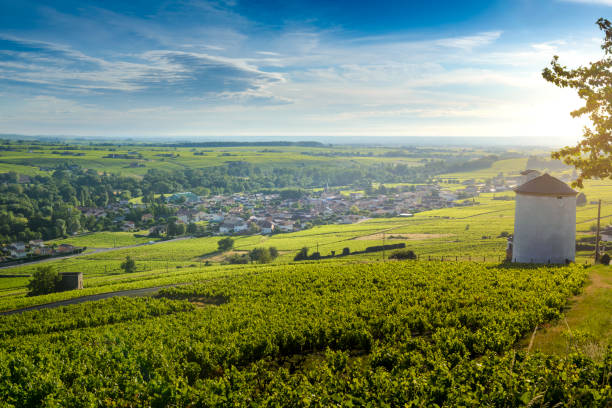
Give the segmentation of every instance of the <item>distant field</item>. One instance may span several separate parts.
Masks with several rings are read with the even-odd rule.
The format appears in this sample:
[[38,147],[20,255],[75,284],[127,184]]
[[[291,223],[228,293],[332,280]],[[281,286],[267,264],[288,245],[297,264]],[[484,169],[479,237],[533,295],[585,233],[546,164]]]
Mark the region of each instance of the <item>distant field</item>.
[[454,179],[461,180],[474,179],[478,181],[494,177],[502,173],[506,176],[516,175],[526,169],[527,158],[518,158],[512,159],[500,160],[494,163],[490,168],[477,170],[468,172],[452,173],[443,174],[437,177],[445,179]]
[[[53,151],[65,151],[61,145],[42,145],[40,150],[30,151],[28,146],[22,146],[16,151],[0,151],[0,172],[15,171],[19,173],[33,175],[40,172],[39,167],[54,167],[60,163],[75,164],[84,168],[93,169],[98,171],[140,177],[150,169],[169,170],[183,170],[187,168],[196,169],[222,165],[237,161],[267,166],[304,164],[325,162],[330,165],[343,162],[403,164],[409,166],[421,166],[420,158],[404,157],[385,157],[385,153],[397,150],[396,148],[380,148],[374,147],[365,149],[373,156],[362,156],[360,149],[348,146],[320,147],[288,146],[271,146],[219,147],[201,148],[171,147],[152,147],[139,145],[99,146],[94,148],[76,145],[76,150],[70,150],[71,153],[82,154],[82,156],[53,154]],[[143,158],[118,159],[103,157],[112,154],[127,154],[131,151],[137,151]],[[441,150],[439,154],[452,155],[453,150]],[[176,157],[163,157],[164,154],[179,155]],[[139,167],[131,166],[138,162]],[[476,149],[473,154],[479,154]]]
[[[339,255],[346,246],[352,252],[365,250],[367,246],[381,245],[383,237],[390,243],[404,242],[421,257],[427,259],[453,259],[497,261],[505,256],[506,239],[500,236],[503,232],[512,233],[514,226],[514,201],[493,200],[493,196],[515,196],[512,191],[493,194],[483,194],[473,200],[478,204],[472,206],[441,209],[418,213],[412,218],[385,218],[371,219],[357,224],[320,226],[307,230],[293,233],[268,236],[253,236],[235,237],[235,250],[247,251],[257,247],[276,247],[281,253],[276,263],[291,262],[296,252],[307,246],[310,253],[317,250],[324,256],[334,252]],[[96,283],[97,277],[119,276],[122,272],[119,266],[128,254],[137,261],[137,269],[142,272],[164,272],[197,265],[208,260],[218,262],[225,257],[216,253],[218,237],[208,237],[139,247],[48,262],[60,271],[83,271],[86,276],[86,286]],[[577,229],[579,237],[588,236],[597,216],[597,206],[590,203],[600,198],[604,200],[602,210],[603,224],[612,223],[612,181],[586,181],[584,190],[589,204],[577,208]],[[148,237],[136,238],[133,233],[119,232],[100,232],[53,241],[91,248],[108,248],[135,245],[151,241]],[[526,159],[512,159],[498,161],[489,169],[460,174],[446,175],[442,178],[480,179],[494,176],[501,172],[508,174],[517,173],[524,168]],[[205,154],[219,154],[223,151],[258,156],[256,149],[236,148],[232,149],[216,149]],[[368,253],[341,258],[342,262],[353,259],[372,260],[381,259],[382,253]],[[21,290],[26,282],[22,280],[8,280],[0,284],[9,289]],[[22,266],[5,271],[5,273],[32,273],[36,266]],[[592,259],[592,252],[579,252],[576,262],[583,263]],[[279,150],[299,154],[294,147]],[[179,150],[184,154],[193,154],[186,149]],[[155,158],[156,150],[146,153]],[[460,185],[448,184],[452,188]],[[104,152],[94,152],[99,156]],[[265,153],[271,156],[278,153]]]
[[[109,232],[107,231],[84,234],[63,239],[59,239],[48,241],[46,245],[58,244],[68,244],[78,246],[84,246],[90,248],[110,248],[142,244],[151,241],[158,241],[158,238],[150,238],[146,236],[148,233],[147,229],[142,231],[132,232]],[[144,237],[135,237],[135,235],[144,235]]]

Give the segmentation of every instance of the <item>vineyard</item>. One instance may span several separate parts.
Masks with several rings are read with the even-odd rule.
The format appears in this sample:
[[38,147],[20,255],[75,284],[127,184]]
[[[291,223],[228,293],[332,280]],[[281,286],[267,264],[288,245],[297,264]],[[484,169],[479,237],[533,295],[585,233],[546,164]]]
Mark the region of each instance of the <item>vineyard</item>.
[[338,262],[295,265],[246,267],[205,272],[191,271],[189,279],[193,284],[164,289],[157,298],[141,299],[120,298],[2,317],[0,328],[0,400],[8,407],[69,406],[413,406],[609,406],[612,402],[610,350],[601,362],[576,353],[564,358],[515,349],[517,341],[529,335],[537,325],[559,318],[569,298],[582,290],[589,270],[578,266],[552,268],[506,267],[473,263],[409,262],[343,264]]

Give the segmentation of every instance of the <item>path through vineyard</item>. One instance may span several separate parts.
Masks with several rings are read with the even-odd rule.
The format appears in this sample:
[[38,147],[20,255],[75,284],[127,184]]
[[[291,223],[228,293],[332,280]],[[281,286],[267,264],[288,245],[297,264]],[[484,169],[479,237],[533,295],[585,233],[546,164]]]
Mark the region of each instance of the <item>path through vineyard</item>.
[[610,312],[612,308],[612,270],[603,266],[594,266],[590,275],[590,282],[581,294],[572,298],[564,319],[550,324],[539,329],[534,339],[533,349],[553,354],[565,355],[578,349],[588,354],[594,358],[600,357],[609,343],[612,336],[612,316]]

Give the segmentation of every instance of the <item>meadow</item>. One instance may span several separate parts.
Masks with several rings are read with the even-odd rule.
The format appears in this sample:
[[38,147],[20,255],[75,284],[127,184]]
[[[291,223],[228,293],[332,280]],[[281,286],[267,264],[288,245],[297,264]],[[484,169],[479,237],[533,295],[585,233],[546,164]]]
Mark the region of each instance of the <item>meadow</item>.
[[75,236],[47,241],[46,244],[51,245],[68,244],[76,246],[80,246],[90,248],[111,248],[143,244],[153,241],[154,242],[159,240],[159,238],[153,237],[148,237],[148,230],[132,232],[118,232],[102,231],[82,234]]
[[[197,169],[223,165],[237,161],[271,167],[282,165],[311,164],[324,163],[328,165],[345,162],[369,164],[374,163],[396,163],[411,166],[422,166],[421,157],[387,157],[384,153],[393,152],[398,148],[381,147],[359,148],[348,146],[269,146],[209,147],[173,147],[130,144],[105,146],[74,143],[69,145],[40,143],[12,145],[13,151],[0,151],[0,172],[13,171],[23,174],[31,175],[50,171],[45,169],[54,167],[61,163],[71,164],[98,171],[140,177],[151,169],[170,171],[174,170]],[[451,157],[458,153],[452,149],[441,149],[437,150],[424,149],[423,154],[435,154],[435,157]],[[476,157],[482,153],[482,149],[470,149],[469,153],[463,152],[466,157]],[[108,158],[109,155],[131,155],[135,158]],[[68,152],[69,155],[54,154],[53,152]],[[139,167],[134,167],[133,163],[138,163]],[[137,151],[138,156],[130,154]]]

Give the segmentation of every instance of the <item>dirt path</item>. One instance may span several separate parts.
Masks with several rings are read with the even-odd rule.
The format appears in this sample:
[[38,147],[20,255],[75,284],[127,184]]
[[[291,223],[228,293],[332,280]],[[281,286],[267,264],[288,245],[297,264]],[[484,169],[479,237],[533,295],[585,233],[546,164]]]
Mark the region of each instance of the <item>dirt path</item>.
[[176,284],[152,287],[137,289],[103,293],[84,296],[76,298],[39,305],[8,311],[0,312],[0,315],[10,315],[30,311],[54,308],[64,306],[105,299],[120,296],[136,297],[143,296],[152,296],[162,289],[187,284],[186,282],[181,284]]

